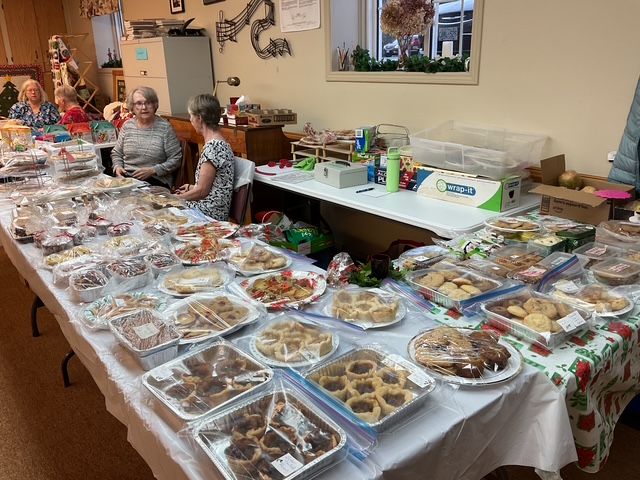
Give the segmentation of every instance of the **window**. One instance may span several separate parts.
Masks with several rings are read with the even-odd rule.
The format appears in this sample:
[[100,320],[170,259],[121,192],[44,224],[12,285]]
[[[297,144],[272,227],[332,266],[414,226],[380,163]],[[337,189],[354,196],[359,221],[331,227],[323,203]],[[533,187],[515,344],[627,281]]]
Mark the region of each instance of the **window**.
[[119,44],[119,40],[123,35],[123,23],[122,10],[106,15],[96,16],[91,18],[92,24],[97,63],[101,66],[109,62],[109,52],[112,60],[116,58],[121,59]]
[[[408,67],[399,71],[394,65],[398,59],[398,40],[380,31],[380,13],[387,0],[325,0],[324,4],[326,44],[326,80],[331,81],[409,83],[477,84],[479,79],[480,53],[484,0],[433,0],[435,10],[434,21],[428,32],[417,32],[411,39],[409,53],[413,58]],[[341,61],[345,54],[352,55],[357,46],[361,46],[356,66],[349,62],[346,69]],[[466,59],[462,66],[459,61],[447,61],[446,57],[459,56]],[[418,60],[418,56],[424,56],[425,60]]]
[[[427,54],[430,58],[436,58],[443,55],[443,47],[445,56],[451,56],[455,55],[470,56],[473,19],[474,0],[434,0],[435,13],[434,21],[428,34],[414,34],[410,43],[409,53],[411,56]],[[370,24],[375,25],[375,44],[368,47],[371,52],[376,52],[377,60],[398,60],[398,42],[395,38],[382,32],[380,28],[380,12],[388,0],[373,0],[369,2],[375,7],[367,9],[369,15],[373,15],[374,19]],[[462,52],[459,47],[460,42],[462,32]]]

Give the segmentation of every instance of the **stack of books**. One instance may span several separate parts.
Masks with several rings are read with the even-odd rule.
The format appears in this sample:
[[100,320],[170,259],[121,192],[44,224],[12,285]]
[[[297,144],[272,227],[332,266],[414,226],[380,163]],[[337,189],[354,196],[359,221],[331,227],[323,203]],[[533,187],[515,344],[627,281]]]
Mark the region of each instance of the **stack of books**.
[[124,39],[129,40],[154,37],[156,36],[156,19],[142,19],[140,20],[126,20],[125,23]]

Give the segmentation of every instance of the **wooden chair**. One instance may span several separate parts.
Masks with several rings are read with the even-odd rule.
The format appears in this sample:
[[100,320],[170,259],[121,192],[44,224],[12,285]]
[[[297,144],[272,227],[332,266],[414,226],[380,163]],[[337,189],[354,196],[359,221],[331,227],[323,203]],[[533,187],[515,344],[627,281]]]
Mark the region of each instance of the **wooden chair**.
[[253,178],[255,170],[255,163],[249,160],[238,157],[235,157],[235,167],[234,190],[229,213],[230,221],[243,225],[250,222],[251,217],[249,209],[249,205],[251,196]]

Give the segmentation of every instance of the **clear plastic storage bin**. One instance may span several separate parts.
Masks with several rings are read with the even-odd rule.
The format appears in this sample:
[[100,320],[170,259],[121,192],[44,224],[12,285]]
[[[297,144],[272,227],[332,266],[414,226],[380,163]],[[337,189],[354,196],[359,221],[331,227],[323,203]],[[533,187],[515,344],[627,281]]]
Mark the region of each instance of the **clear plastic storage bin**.
[[437,127],[412,134],[410,138],[414,161],[431,166],[499,179],[520,173],[524,168],[535,164],[540,160],[547,136],[515,132],[500,128],[462,123],[455,121],[449,121]]

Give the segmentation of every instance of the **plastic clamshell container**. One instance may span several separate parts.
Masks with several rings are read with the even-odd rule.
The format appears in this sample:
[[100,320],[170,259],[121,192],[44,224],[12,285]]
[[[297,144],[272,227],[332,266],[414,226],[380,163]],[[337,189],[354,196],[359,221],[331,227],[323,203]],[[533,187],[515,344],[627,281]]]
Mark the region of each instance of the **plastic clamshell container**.
[[[109,280],[106,275],[99,270],[93,269],[89,269],[72,274],[69,278],[69,289],[72,300],[77,303],[93,302],[105,295],[105,290],[109,282]],[[87,275],[91,275],[96,280],[94,286],[88,287],[83,286],[83,280],[87,280]]]
[[135,259],[128,259],[124,260],[117,260],[107,265],[107,269],[116,283],[119,284],[125,284],[130,290],[144,287],[153,279],[152,275],[148,266],[144,261]]
[[[350,390],[358,394],[356,382],[360,381],[365,382],[370,378],[372,386],[376,387],[375,395],[383,388],[400,389],[407,392],[411,398],[401,405],[394,408],[389,412],[381,412],[378,420],[361,419],[377,431],[383,431],[409,415],[420,406],[435,387],[435,380],[420,367],[398,355],[389,353],[377,345],[366,345],[354,349],[334,359],[329,360],[314,367],[307,371],[304,376],[321,387],[324,392],[333,400],[349,410]],[[323,377],[332,379],[344,377],[344,396],[341,390],[331,392],[323,386]],[[360,363],[369,365],[373,368],[364,374],[354,373],[351,367]],[[397,382],[404,383],[401,387]]]
[[491,254],[490,259],[494,262],[510,270],[520,270],[536,264],[541,261],[544,257],[541,253],[534,251],[530,251],[523,247],[513,246],[508,246],[497,250]]
[[453,121],[449,121],[436,127],[413,134],[410,138],[414,161],[424,164],[497,179],[519,174],[525,167],[535,164],[541,157],[542,150],[547,139],[545,136],[513,132],[506,129],[475,125]]
[[414,270],[423,269],[436,262],[448,253],[448,249],[437,245],[429,245],[425,246],[414,248],[401,253],[397,260],[398,268],[408,270]]
[[[568,338],[576,333],[589,327],[592,314],[587,310],[549,296],[536,292],[527,290],[493,301],[482,303],[481,308],[487,318],[489,324],[496,326],[510,334],[526,341],[548,349],[554,348],[560,345]],[[511,306],[517,306],[526,311],[523,306],[529,299],[539,299],[543,305],[553,305],[553,307],[539,307],[542,308],[550,308],[551,312],[555,312],[554,318],[547,317],[553,322],[576,312],[586,322],[565,332],[558,324],[556,328],[562,331],[552,332],[541,332],[525,324],[525,319],[516,316],[506,310]]]
[[592,265],[600,261],[615,257],[620,257],[623,251],[619,248],[599,242],[590,242],[573,250],[573,253],[589,259],[587,265]]
[[[109,320],[109,327],[118,341],[135,356],[143,369],[150,370],[177,357],[180,335],[174,327],[166,323],[159,314],[154,311],[146,309],[142,309],[137,311],[115,318]],[[134,321],[135,317],[145,315],[150,322],[141,325],[138,327],[146,327],[146,325],[153,325],[150,331],[146,328],[144,335],[151,334],[155,328],[158,332],[162,329],[166,329],[166,333],[167,339],[148,348],[142,348],[134,344],[124,332],[127,323]],[[142,334],[136,332],[139,337]]]
[[[271,478],[281,478],[285,480],[301,479],[314,477],[317,472],[327,467],[339,458],[339,454],[346,445],[347,437],[344,431],[318,409],[311,409],[310,400],[300,398],[296,392],[286,388],[281,391],[265,393],[264,395],[253,397],[244,402],[240,402],[222,412],[214,415],[196,427],[193,434],[196,441],[227,480],[258,480],[265,477],[241,467],[234,469],[224,452],[231,446],[231,440],[239,435],[235,430],[243,417],[251,415],[269,415],[277,404],[284,402],[290,409],[291,414],[286,417],[285,424],[304,436],[308,433],[301,429],[304,425],[330,433],[336,438],[336,445],[328,451],[284,475],[278,472]],[[267,460],[272,464],[279,459],[268,455]]]
[[[177,358],[146,373],[143,377],[143,384],[168,408],[179,417],[188,421],[194,420],[226,406],[230,403],[235,403],[259,387],[271,380],[274,371],[227,342],[216,341],[206,347]],[[204,391],[202,385],[211,379],[209,388],[226,387],[212,394]],[[184,381],[186,376],[190,376],[189,381]]]
[[[474,271],[455,266],[447,263],[442,262],[427,269],[410,272],[406,277],[406,281],[411,287],[424,295],[427,299],[447,308],[452,308],[462,313],[463,308],[474,303],[474,297],[485,294],[502,286],[503,282],[500,280],[492,278]],[[453,291],[447,289],[446,293],[442,289],[445,283],[457,284],[451,280],[457,280],[461,284],[458,290],[466,291],[463,287],[468,280],[469,285],[475,286],[480,291],[476,293],[470,293],[469,297],[459,299],[455,298]],[[449,281],[445,276],[445,281],[439,286],[429,286],[429,282],[425,280],[427,276],[435,273],[446,272],[450,272],[444,274],[452,277]],[[455,272],[456,276],[454,278],[451,272]]]
[[174,254],[170,252],[157,252],[149,254],[144,257],[145,262],[148,264],[154,276],[157,277],[162,274],[167,273],[181,266],[182,264],[181,260]]
[[627,285],[636,283],[640,275],[640,264],[622,259],[618,258],[612,258],[594,265],[590,268],[595,278],[600,282],[609,285]]
[[628,245],[628,244],[640,242],[640,224],[628,221],[610,220],[598,224],[596,236],[599,241],[601,237],[605,243],[610,243],[610,241]]

